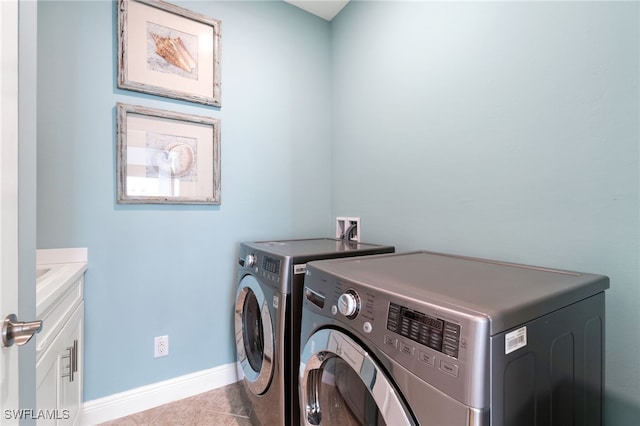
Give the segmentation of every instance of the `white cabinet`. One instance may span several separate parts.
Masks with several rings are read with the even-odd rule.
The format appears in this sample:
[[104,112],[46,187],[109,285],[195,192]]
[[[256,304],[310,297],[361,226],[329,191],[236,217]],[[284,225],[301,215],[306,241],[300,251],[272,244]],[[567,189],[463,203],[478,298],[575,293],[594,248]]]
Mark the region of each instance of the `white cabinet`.
[[60,361],[58,364],[58,373],[59,383],[57,391],[58,397],[58,406],[64,410],[68,410],[71,422],[68,423],[74,424],[80,413],[82,394],[83,371],[81,357],[82,352],[81,348],[83,331],[83,327],[84,301],[76,310],[76,311],[63,332],[66,338],[61,338],[62,348],[62,352],[58,351]]
[[55,291],[50,292],[45,305],[38,304],[38,317],[43,320],[43,329],[36,337],[36,398],[37,408],[36,417],[38,425],[72,425],[78,422],[82,400],[83,378],[83,332],[84,312],[83,289],[83,268],[79,277],[77,272],[71,276],[71,280],[56,285]]
[[74,424],[79,412],[81,402],[82,382],[81,353],[84,303],[82,303],[76,309],[69,321],[54,340],[37,363],[37,385],[38,424],[49,425],[59,425]]

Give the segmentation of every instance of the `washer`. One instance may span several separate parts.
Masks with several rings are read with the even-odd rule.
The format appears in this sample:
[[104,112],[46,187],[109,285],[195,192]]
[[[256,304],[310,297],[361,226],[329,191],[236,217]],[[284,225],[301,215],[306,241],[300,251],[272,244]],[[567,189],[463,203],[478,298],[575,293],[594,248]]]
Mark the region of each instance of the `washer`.
[[376,245],[325,238],[246,243],[240,244],[235,312],[235,334],[239,374],[243,379],[245,394],[251,402],[256,419],[263,425],[294,425],[299,423],[297,370],[299,362],[300,322],[303,284],[307,261],[311,260],[394,253],[394,246]]
[[428,252],[414,252],[355,259],[317,261],[307,264],[301,330],[301,355],[299,368],[301,425],[390,425],[457,426],[602,425],[603,419],[604,351],[604,292],[610,285],[606,276],[564,271]]

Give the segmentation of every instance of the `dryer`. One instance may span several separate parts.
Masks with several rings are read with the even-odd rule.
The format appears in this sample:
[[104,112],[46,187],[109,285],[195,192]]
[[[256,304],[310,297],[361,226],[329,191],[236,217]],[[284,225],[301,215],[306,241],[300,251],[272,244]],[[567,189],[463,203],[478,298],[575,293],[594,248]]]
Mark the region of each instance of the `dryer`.
[[252,406],[254,416],[260,424],[270,426],[299,424],[297,371],[299,362],[299,345],[302,292],[306,262],[313,260],[393,253],[395,247],[324,238],[244,243],[240,244],[234,319],[237,357],[239,376],[243,378],[243,389]]
[[424,251],[356,259],[318,261],[307,264],[301,330],[301,354],[299,366],[301,425],[358,425],[491,426],[602,425],[603,416],[604,352],[604,292],[610,285],[606,276],[536,267]]

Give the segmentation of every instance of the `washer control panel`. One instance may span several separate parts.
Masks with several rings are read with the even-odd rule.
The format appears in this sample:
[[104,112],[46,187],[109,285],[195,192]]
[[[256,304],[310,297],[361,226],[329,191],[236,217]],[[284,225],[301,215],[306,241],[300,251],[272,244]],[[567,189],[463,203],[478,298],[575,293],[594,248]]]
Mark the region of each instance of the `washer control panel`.
[[265,255],[262,260],[262,269],[273,274],[279,275],[280,274],[281,264],[281,260],[273,257],[270,257]]
[[289,264],[286,258],[268,253],[242,245],[238,261],[239,268],[242,273],[250,273],[256,277],[280,292],[285,292],[281,290],[286,284],[287,271]]

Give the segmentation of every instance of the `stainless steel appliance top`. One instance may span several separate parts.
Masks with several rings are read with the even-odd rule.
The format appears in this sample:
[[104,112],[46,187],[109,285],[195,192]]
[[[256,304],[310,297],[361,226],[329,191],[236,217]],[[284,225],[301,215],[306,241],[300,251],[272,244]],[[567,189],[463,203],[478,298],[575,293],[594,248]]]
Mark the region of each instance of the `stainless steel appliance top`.
[[394,247],[392,246],[371,244],[327,238],[315,238],[313,239],[304,239],[243,243],[245,246],[268,253],[280,255],[286,257],[291,257],[296,261],[300,259],[314,258],[337,257],[341,254],[345,256],[351,256],[357,253],[367,254],[390,253],[394,251]]
[[485,316],[490,319],[490,335],[494,335],[603,291],[609,287],[609,280],[607,276],[560,270],[424,251],[384,255],[371,258],[352,258],[315,261],[307,266],[334,276],[346,286],[351,282],[415,302],[427,302],[463,312]]
[[293,284],[293,277],[300,277],[299,287],[302,287],[302,281],[306,268],[307,262],[314,260],[368,255],[393,253],[395,248],[391,246],[360,243],[327,238],[318,238],[314,239],[305,239],[240,243],[239,264],[241,273],[251,273],[267,284],[285,294],[290,294]]

